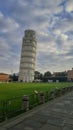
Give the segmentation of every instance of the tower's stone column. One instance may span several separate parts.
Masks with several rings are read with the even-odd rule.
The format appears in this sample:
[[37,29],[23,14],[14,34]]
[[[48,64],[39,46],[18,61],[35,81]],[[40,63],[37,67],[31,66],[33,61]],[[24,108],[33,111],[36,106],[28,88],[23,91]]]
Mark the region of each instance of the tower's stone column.
[[36,57],[36,47],[37,43],[36,39],[36,35],[35,31],[31,30],[26,30],[25,32],[25,36],[23,38],[22,44],[21,57],[20,64],[19,77],[19,81],[28,82],[32,82],[34,79],[35,63]]

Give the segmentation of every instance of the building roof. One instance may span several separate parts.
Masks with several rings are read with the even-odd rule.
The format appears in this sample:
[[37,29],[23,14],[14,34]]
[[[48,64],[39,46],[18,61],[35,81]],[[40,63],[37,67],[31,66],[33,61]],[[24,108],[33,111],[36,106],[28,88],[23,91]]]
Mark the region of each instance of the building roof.
[[4,73],[0,73],[0,75],[10,75],[5,73]]

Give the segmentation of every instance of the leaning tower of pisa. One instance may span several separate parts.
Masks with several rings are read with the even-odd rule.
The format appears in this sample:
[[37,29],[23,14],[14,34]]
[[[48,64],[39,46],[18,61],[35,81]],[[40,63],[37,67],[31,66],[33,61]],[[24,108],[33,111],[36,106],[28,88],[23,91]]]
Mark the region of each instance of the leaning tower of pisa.
[[22,46],[21,55],[20,64],[19,77],[18,81],[19,79],[19,81],[28,82],[32,82],[34,79],[35,63],[36,57],[36,47],[37,43],[36,36],[36,32],[33,30],[25,30],[25,34],[22,41]]

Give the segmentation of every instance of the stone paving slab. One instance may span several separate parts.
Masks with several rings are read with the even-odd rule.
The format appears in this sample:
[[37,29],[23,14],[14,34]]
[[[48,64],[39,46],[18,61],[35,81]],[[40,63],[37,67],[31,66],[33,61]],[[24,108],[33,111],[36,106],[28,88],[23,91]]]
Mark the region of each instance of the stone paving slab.
[[62,130],[62,127],[61,127],[50,125],[46,124],[48,125],[46,125],[40,129],[38,130]]
[[73,125],[65,124],[64,128],[62,129],[65,130],[73,130]]
[[73,130],[73,92],[70,92],[70,93],[61,97],[55,99],[42,105],[38,107],[37,107],[36,111],[35,109],[31,110],[33,111],[27,112],[27,116],[26,117],[24,113],[23,116],[23,117],[18,118],[15,120],[11,122],[11,121],[4,124],[0,125],[0,130]]
[[56,125],[54,126],[60,126],[58,127],[63,126],[64,126],[65,120],[65,119],[55,117],[51,116],[51,118],[50,116],[47,122],[49,124],[54,125],[52,126]]

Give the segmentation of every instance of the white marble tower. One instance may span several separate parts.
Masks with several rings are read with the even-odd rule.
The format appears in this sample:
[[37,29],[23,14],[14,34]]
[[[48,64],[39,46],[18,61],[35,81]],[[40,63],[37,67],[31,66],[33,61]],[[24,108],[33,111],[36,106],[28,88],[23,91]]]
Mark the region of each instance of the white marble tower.
[[21,58],[20,63],[19,78],[18,80],[20,81],[27,82],[32,82],[34,79],[35,63],[36,57],[36,49],[37,43],[36,36],[36,32],[32,30],[25,30],[25,36],[23,38],[22,43]]

